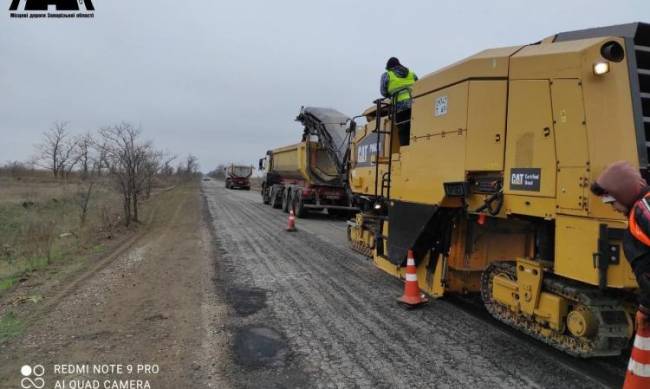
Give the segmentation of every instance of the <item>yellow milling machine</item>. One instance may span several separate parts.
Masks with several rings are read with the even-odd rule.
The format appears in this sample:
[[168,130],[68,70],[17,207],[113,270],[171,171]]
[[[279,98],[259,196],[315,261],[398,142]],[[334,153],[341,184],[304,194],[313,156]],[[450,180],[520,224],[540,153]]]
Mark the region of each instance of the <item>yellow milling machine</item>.
[[487,310],[497,319],[570,354],[582,357],[616,355],[629,346],[634,324],[636,281],[620,245],[627,220],[590,193],[589,186],[608,164],[622,159],[634,163],[648,178],[648,153],[650,145],[650,24],[634,23],[557,34],[534,44],[486,50],[419,79],[411,88],[412,108],[406,120],[396,117],[387,101],[379,101],[364,113],[369,124],[356,129],[351,144],[349,185],[362,211],[349,224],[349,238],[354,248],[372,257],[376,267],[402,278],[408,248],[414,249],[420,289],[436,298],[448,293],[480,293]]

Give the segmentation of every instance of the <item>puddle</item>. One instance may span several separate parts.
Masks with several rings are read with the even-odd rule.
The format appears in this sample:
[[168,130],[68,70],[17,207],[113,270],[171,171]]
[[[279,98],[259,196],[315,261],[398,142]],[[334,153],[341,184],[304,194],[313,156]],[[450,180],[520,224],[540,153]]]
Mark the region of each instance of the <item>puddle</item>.
[[233,352],[237,363],[243,366],[254,368],[283,364],[287,353],[287,345],[281,334],[270,328],[266,327],[246,327],[238,330],[235,336],[233,347]]
[[267,293],[265,290],[256,288],[228,288],[226,292],[228,300],[238,315],[243,316],[248,316],[253,314],[266,307]]

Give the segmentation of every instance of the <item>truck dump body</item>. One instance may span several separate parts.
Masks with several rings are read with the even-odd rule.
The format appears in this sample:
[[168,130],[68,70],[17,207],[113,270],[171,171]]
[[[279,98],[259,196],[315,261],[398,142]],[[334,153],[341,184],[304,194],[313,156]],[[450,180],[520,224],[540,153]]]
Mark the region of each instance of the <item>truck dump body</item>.
[[320,147],[318,143],[308,142],[303,142],[296,144],[275,149],[270,151],[272,158],[272,164],[270,171],[283,179],[296,180],[301,180],[313,184],[329,184],[334,185],[338,184],[339,178],[337,173],[335,164],[325,151]]
[[252,174],[252,167],[250,166],[242,166],[232,165],[227,168],[226,174],[228,175],[228,176],[240,178],[247,178],[251,176]]
[[304,216],[307,209],[317,210],[328,209],[330,213],[335,213],[353,210],[350,199],[345,188],[346,180],[343,178],[347,154],[347,127],[348,117],[333,109],[308,107],[302,109],[296,120],[302,123],[304,127],[302,142],[268,151],[266,157],[260,161],[260,166],[265,172],[262,188],[263,201],[286,211],[293,209],[298,217]]
[[250,178],[252,174],[253,170],[253,166],[240,165],[236,165],[232,164],[225,168],[226,175],[225,184],[226,188],[230,189],[235,188],[242,188],[247,190],[250,189]]
[[340,174],[343,171],[346,158],[348,136],[347,132],[349,117],[331,108],[309,107],[305,107],[301,111],[296,120],[301,122],[305,128],[303,135],[303,140],[308,140],[308,137],[316,137],[320,146],[325,152],[330,154],[330,158]]

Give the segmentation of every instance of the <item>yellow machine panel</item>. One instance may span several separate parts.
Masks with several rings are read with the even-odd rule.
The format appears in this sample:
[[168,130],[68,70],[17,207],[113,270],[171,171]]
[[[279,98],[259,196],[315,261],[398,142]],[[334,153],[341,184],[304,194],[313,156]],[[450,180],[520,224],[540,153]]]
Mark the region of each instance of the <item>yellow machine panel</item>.
[[[465,148],[467,121],[468,81],[436,92],[425,95],[414,101],[412,110],[411,137],[409,146],[400,146],[400,154],[401,170],[399,176],[393,175],[393,187],[390,196],[395,199],[420,203],[436,204],[441,202],[444,197],[443,185],[422,185],[423,182],[434,182],[463,181],[465,174]],[[436,114],[435,107],[437,101],[446,101],[446,108]]]
[[[556,258],[561,258],[555,265],[554,273],[572,279],[593,285],[598,285],[598,272],[595,265],[594,254],[598,252],[599,220],[568,216],[558,216],[556,223]],[[607,279],[609,286],[619,288],[637,288],[635,277],[620,250],[621,242],[617,242],[619,249],[619,257],[608,266]],[[625,228],[624,223],[614,223],[612,227]]]
[[587,195],[588,189],[590,164],[588,150],[588,143],[586,131],[586,118],[584,113],[582,83],[579,79],[553,79],[551,86],[556,147],[558,177],[557,182],[557,192],[558,212],[582,215],[586,215],[588,208],[588,199]]
[[[535,197],[555,197],[556,163],[552,112],[549,81],[543,80],[523,80],[521,81],[511,81],[509,86],[508,127],[505,170],[508,181],[505,185],[505,194],[511,194]],[[512,209],[514,213],[525,212],[525,210]]]
[[469,81],[469,100],[467,122],[467,129],[466,162],[465,169],[469,171],[501,171],[503,167],[505,141],[507,80],[498,81]]
[[435,90],[441,89],[453,84],[467,80],[468,76],[479,78],[504,78],[508,77],[511,56],[524,46],[512,46],[485,50],[463,60],[422,77],[412,88],[412,94],[417,97]]

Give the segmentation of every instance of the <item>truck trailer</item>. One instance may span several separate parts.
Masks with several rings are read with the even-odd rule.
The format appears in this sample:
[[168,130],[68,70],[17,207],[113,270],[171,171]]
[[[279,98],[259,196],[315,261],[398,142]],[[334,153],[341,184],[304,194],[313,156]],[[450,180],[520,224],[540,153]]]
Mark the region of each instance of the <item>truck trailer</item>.
[[308,107],[302,109],[296,120],[302,123],[304,128],[301,142],[267,151],[266,156],[259,160],[259,169],[264,172],[261,191],[263,202],[287,212],[292,209],[298,218],[307,217],[308,212],[326,210],[331,215],[346,215],[356,210],[346,189],[344,173],[346,169],[349,141],[347,130],[350,118],[334,109]]
[[252,174],[253,170],[252,166],[239,165],[231,164],[225,168],[225,187],[229,189],[239,188],[247,190],[250,190],[250,178]]

